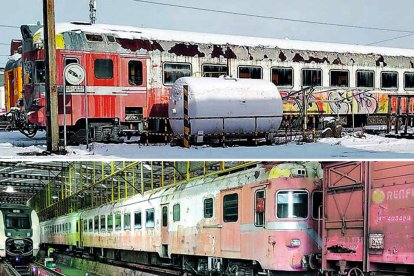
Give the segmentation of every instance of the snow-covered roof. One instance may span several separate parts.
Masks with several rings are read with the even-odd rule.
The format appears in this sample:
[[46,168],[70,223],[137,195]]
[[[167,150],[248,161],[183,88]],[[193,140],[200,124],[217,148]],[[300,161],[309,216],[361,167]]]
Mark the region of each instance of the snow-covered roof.
[[[271,48],[277,48],[289,50],[321,51],[326,52],[351,53],[360,54],[376,54],[388,56],[399,56],[414,57],[414,49],[409,49],[371,46],[344,44],[295,40],[268,38],[252,37],[229,35],[179,31],[157,29],[115,25],[97,24],[91,25],[85,24],[63,23],[56,23],[56,34],[71,31],[78,31],[94,33],[107,34],[112,33],[120,38],[131,39],[143,39],[195,43],[223,45],[233,45],[255,47],[261,46]],[[42,27],[35,35],[40,33],[39,38],[44,36]]]

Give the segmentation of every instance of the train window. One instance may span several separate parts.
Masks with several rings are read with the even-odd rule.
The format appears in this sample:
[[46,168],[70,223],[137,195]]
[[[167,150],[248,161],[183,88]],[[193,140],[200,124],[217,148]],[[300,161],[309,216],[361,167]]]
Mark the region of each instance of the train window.
[[293,70],[294,69],[290,68],[275,67],[271,69],[271,79],[273,83],[277,86],[284,87],[293,87]]
[[125,213],[124,214],[124,230],[129,230],[131,227],[131,213],[129,212]]
[[95,232],[97,233],[99,229],[99,216],[95,216],[94,219],[94,232]]
[[74,58],[65,58],[64,63],[65,67],[66,66],[70,64],[79,63],[78,59]]
[[143,69],[142,62],[133,60],[128,62],[128,72],[129,72],[128,76],[128,80],[130,85],[137,86],[142,85],[143,81]]
[[257,190],[255,194],[255,226],[264,226],[265,222],[265,191],[263,190]]
[[149,227],[154,227],[155,223],[154,225],[154,208],[150,208],[152,209],[147,209],[146,212],[146,225],[144,226]]
[[117,231],[121,230],[121,215],[120,213],[116,213],[115,216],[115,230],[119,230]]
[[112,232],[113,230],[113,214],[109,214],[107,218],[107,230],[108,232]]
[[[314,191],[312,194],[312,215],[313,219],[316,219],[321,218],[319,215],[319,209],[321,205],[322,207],[323,201],[323,193],[320,191]],[[321,215],[322,217],[322,214]]]
[[45,77],[46,79],[45,70],[45,64],[44,60],[39,60],[35,62],[35,83],[45,83]]
[[302,85],[305,86],[321,86],[322,84],[322,70],[320,69],[303,69],[302,72]]
[[386,89],[397,89],[398,87],[398,73],[396,72],[381,72],[381,88]]
[[86,232],[87,232],[87,220],[84,220],[83,223],[83,231]]
[[167,206],[163,206],[162,209],[162,226],[165,227],[168,225],[168,210]]
[[331,70],[330,73],[330,86],[337,87],[348,87],[349,85],[349,71],[345,70]]
[[91,42],[99,42],[103,41],[103,39],[102,35],[96,34],[85,34],[86,39]]
[[281,191],[277,193],[277,217],[280,218],[287,219],[306,218],[308,215],[308,193],[304,191]]
[[204,218],[212,218],[213,216],[213,198],[208,198],[204,200]]
[[71,231],[72,225],[70,221],[68,224],[68,231],[71,232],[72,230]]
[[114,36],[112,35],[108,35],[106,36],[108,41],[109,42],[113,43],[116,42],[116,40]]
[[99,79],[112,79],[114,74],[113,62],[112,59],[96,59],[94,62],[94,73],[96,78]]
[[24,229],[30,229],[30,219],[28,215],[24,216],[17,216],[5,215],[6,217],[6,228],[9,229],[13,229],[17,228]]
[[90,219],[88,221],[88,232],[93,232],[93,221],[94,220]]
[[224,196],[223,199],[223,218],[224,222],[236,222],[238,219],[238,195],[239,194],[235,193],[233,194],[229,194]]
[[374,87],[374,71],[361,70],[356,72],[356,85],[357,87],[372,88]]
[[79,222],[79,220],[76,224],[76,231],[78,234],[79,230],[79,225],[80,227]]
[[178,79],[182,77],[192,76],[191,75],[191,64],[183,63],[164,63],[163,68],[163,84],[167,86],[168,85],[173,85],[174,82]]
[[176,204],[174,205],[173,206],[173,221],[180,221],[180,204]]
[[202,66],[202,73],[203,77],[212,77],[216,78],[225,75],[223,76],[227,75],[227,73],[228,67],[225,65],[221,65],[205,64],[203,65]]
[[140,229],[142,226],[142,212],[140,211],[138,211],[134,213],[134,228],[136,229]]
[[238,69],[238,74],[239,78],[256,79],[261,79],[262,77],[262,68],[258,66],[239,66]]
[[404,88],[407,89],[414,89],[414,72],[406,72],[404,75]]
[[106,228],[105,227],[106,222],[105,215],[101,215],[100,218],[100,231],[105,231]]

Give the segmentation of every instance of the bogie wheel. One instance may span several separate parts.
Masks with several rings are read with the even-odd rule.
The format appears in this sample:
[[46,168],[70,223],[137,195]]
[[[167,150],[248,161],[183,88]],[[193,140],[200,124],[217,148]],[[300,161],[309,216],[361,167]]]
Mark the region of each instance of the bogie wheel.
[[352,268],[348,271],[347,276],[364,276],[364,274],[362,270],[356,267]]

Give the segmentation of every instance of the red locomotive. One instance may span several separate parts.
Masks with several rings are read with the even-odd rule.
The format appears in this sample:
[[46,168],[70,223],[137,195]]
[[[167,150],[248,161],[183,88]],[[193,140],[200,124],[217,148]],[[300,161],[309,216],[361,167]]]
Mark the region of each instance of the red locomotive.
[[391,275],[407,275],[414,272],[414,162],[343,162],[326,166],[324,170],[324,221],[323,234],[322,269],[327,272],[338,271],[340,275],[363,275],[367,273],[375,273]]

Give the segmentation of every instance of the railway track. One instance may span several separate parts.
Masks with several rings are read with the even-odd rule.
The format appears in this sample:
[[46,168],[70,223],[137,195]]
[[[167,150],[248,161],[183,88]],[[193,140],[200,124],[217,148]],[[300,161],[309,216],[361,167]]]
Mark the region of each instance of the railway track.
[[3,261],[4,270],[3,272],[7,273],[4,275],[17,276],[30,276],[30,264],[25,265],[25,264],[18,265],[14,265],[14,267],[10,262],[6,261]]

